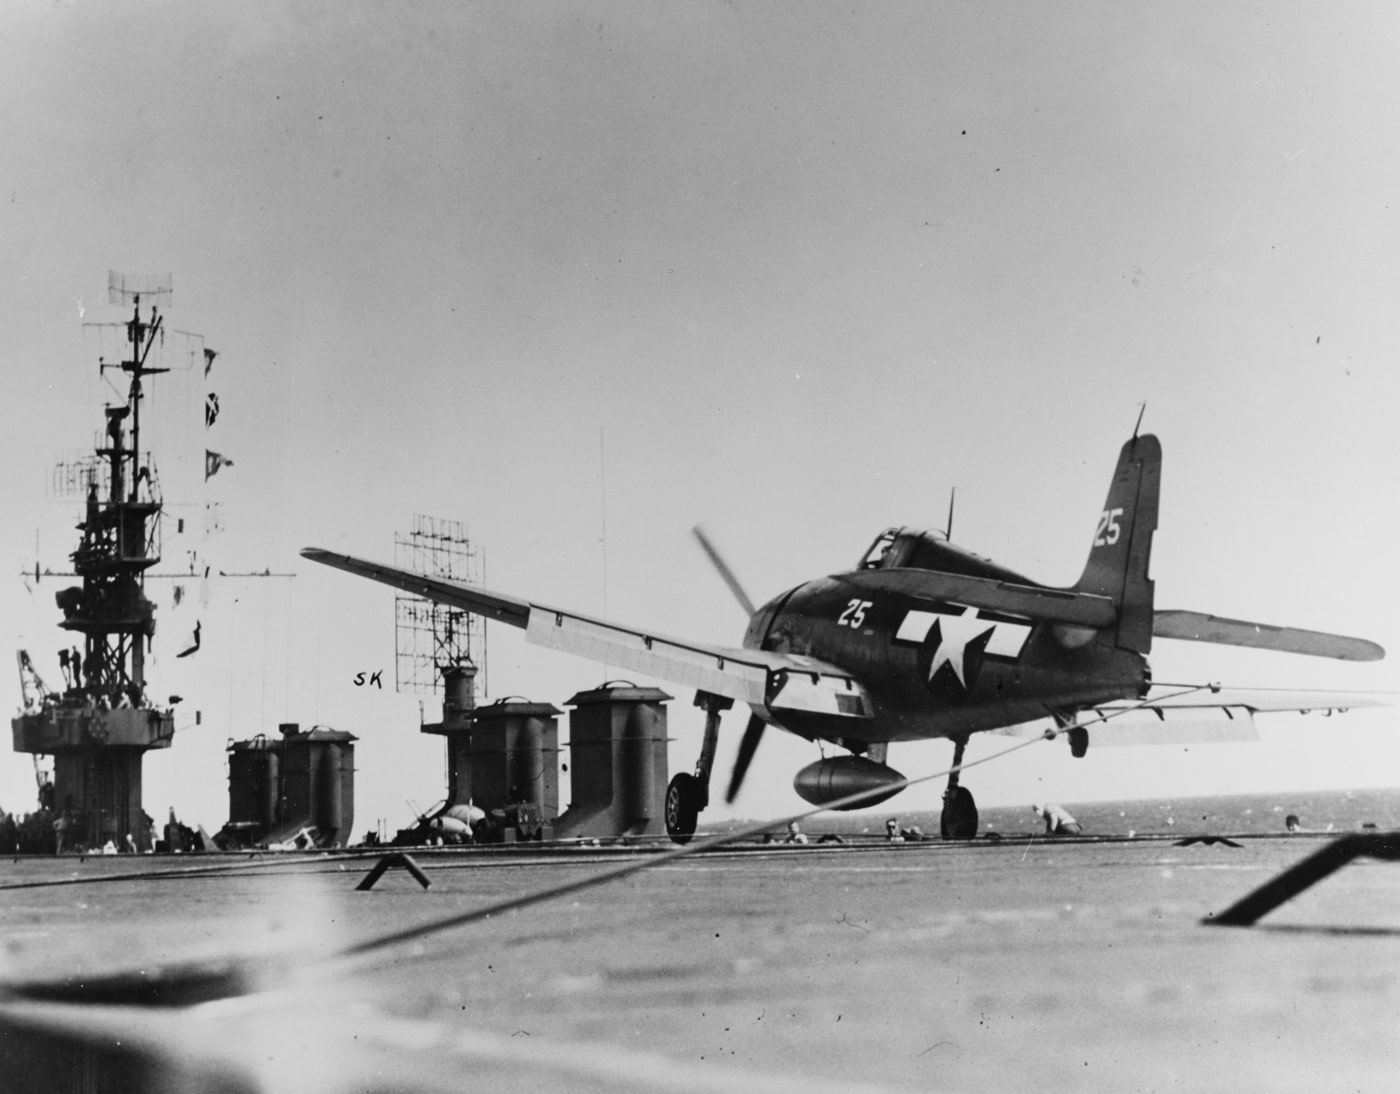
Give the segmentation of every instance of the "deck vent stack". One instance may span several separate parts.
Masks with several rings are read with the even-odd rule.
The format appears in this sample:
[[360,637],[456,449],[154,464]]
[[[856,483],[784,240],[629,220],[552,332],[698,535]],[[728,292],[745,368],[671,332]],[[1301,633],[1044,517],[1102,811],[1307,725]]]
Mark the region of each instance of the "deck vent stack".
[[471,700],[468,677],[453,678],[450,671],[444,674],[443,722],[422,726],[422,731],[446,737],[448,756],[448,806],[472,804],[486,812],[487,822],[474,826],[477,842],[552,839],[553,825],[558,816],[559,710],[551,705],[513,697],[478,706]]
[[354,812],[354,735],[319,725],[303,733],[297,723],[279,724],[280,738],[261,736],[229,744],[229,821],[216,841],[225,847],[260,846],[302,838],[310,846],[345,846],[352,840]]
[[638,687],[624,683],[610,683],[591,691],[582,692],[570,698],[570,748],[572,804],[556,825],[556,838],[639,836],[665,835],[664,801],[668,778],[666,704],[672,697],[659,689]]

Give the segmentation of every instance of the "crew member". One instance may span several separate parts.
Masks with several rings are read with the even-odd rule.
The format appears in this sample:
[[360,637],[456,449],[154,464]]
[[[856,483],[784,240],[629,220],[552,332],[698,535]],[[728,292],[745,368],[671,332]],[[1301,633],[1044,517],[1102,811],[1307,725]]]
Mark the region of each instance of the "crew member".
[[1062,807],[1056,804],[1051,803],[1046,805],[1036,804],[1031,805],[1031,811],[1042,817],[1045,823],[1047,835],[1064,835],[1077,836],[1083,834],[1082,826]]

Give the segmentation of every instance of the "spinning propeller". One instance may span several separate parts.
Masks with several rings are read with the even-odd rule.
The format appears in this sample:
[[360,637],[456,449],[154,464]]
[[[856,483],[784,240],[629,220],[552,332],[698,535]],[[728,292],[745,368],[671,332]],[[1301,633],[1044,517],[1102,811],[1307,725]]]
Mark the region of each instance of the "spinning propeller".
[[[734,765],[725,795],[726,803],[733,804],[767,725],[757,714],[752,714],[740,742]],[[699,524],[692,531],[697,541],[747,617],[751,618],[755,612],[754,603],[730,567]]]
[[692,531],[696,539],[740,606],[748,617],[752,617],[755,612],[755,605],[744,589],[732,570],[720,554],[700,525],[695,525]]
[[733,804],[767,724],[757,715],[752,714],[741,739],[725,796],[726,804]]

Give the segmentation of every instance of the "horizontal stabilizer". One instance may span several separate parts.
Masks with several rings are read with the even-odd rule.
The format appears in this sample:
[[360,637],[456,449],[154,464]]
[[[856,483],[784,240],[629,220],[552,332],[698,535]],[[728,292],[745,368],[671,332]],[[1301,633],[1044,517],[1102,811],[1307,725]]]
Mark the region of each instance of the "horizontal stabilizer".
[[1374,661],[1384,658],[1384,649],[1375,643],[1357,638],[1294,628],[1273,626],[1183,610],[1165,610],[1154,613],[1153,635],[1159,637],[1263,649],[1351,661]]

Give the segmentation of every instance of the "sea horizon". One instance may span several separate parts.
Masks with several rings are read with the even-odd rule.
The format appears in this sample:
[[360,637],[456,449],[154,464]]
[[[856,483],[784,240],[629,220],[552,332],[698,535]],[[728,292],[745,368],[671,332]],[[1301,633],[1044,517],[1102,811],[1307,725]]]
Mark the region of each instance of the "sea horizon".
[[[1299,832],[1337,832],[1400,829],[1400,787],[1269,791],[1242,794],[1152,797],[1085,801],[1044,799],[1040,802],[987,806],[980,809],[979,835],[1018,836],[1043,832],[1043,824],[1030,809],[1032,804],[1057,804],[1076,819],[1087,836],[1174,835],[1269,835],[1286,833],[1288,816],[1298,817]],[[925,836],[938,838],[939,814],[932,810],[900,810],[894,800],[883,807],[854,812],[821,814],[801,821],[802,829],[812,834],[884,835],[889,818],[895,819],[900,830],[918,829]],[[707,827],[709,831],[731,830],[758,821],[734,821]]]

